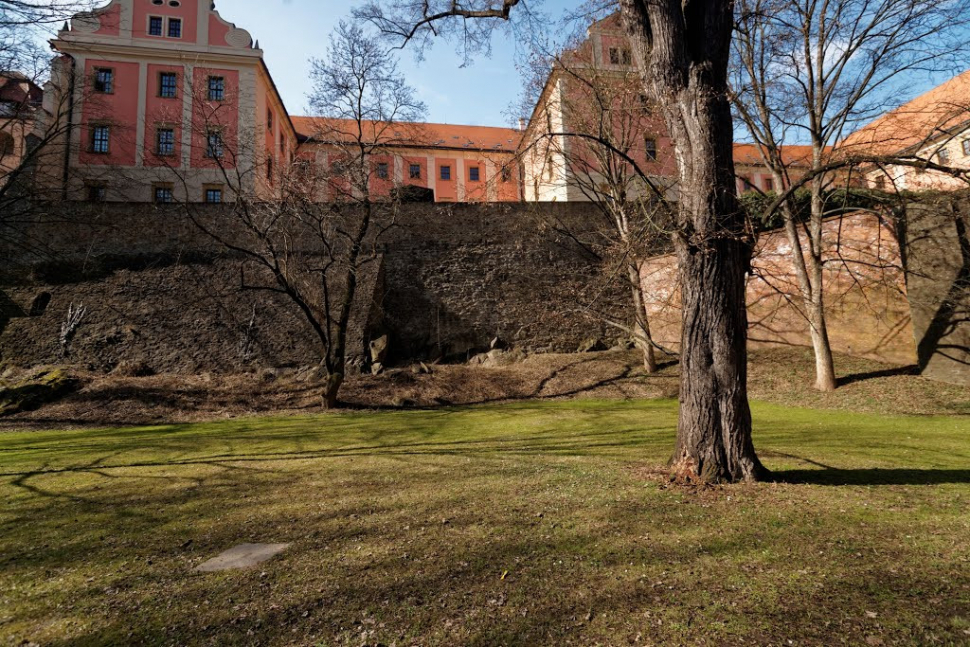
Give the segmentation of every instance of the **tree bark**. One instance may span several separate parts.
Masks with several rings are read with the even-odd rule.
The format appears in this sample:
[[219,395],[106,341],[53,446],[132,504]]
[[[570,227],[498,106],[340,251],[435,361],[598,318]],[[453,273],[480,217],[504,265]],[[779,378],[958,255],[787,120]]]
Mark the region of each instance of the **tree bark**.
[[658,369],[655,351],[649,324],[648,314],[644,297],[643,282],[640,263],[629,263],[628,270],[630,279],[635,316],[634,335],[634,342],[643,354],[644,368],[648,374],[655,373]]
[[330,373],[327,377],[327,381],[322,396],[324,409],[335,409],[338,405],[338,394],[344,378],[343,373]]
[[[826,318],[824,310],[824,282],[821,254],[821,225],[815,226],[815,215],[810,216],[813,221],[808,241],[808,261],[791,206],[787,203],[781,206],[785,231],[791,247],[791,258],[799,288],[803,312],[809,324],[809,330],[815,356],[816,376],[816,388],[821,391],[833,391],[836,387],[834,364],[827,328]],[[784,186],[782,175],[776,171],[772,174],[777,186]],[[813,195],[813,212],[815,208]]]
[[694,0],[685,6],[678,0],[621,0],[621,12],[647,88],[657,97],[673,141],[678,165],[680,197],[675,245],[679,264],[683,309],[680,411],[675,451],[671,461],[671,477],[684,482],[752,481],[767,475],[754,451],[746,386],[747,371],[745,282],[753,244],[735,194],[733,155],[733,124],[727,96],[727,64],[733,21],[733,3],[729,0]]

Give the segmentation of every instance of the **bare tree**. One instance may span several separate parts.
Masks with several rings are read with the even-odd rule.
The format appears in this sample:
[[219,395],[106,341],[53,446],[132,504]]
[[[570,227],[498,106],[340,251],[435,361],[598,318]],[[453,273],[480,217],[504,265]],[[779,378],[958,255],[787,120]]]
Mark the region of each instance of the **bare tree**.
[[[961,69],[966,63],[965,31],[970,17],[970,2],[963,0],[941,3],[930,0],[793,0],[737,0],[737,32],[733,49],[733,101],[737,115],[758,147],[777,187],[790,187],[800,181],[792,177],[784,145],[808,141],[812,149],[805,181],[811,193],[810,215],[800,222],[789,199],[781,202],[780,209],[799,289],[798,301],[808,323],[816,359],[816,387],[823,391],[835,390],[837,383],[825,309],[823,220],[839,206],[827,203],[832,188],[852,172],[847,159],[834,159],[832,150],[850,131],[891,107],[906,73]],[[852,164],[866,163],[865,155],[854,154]]]
[[[750,261],[752,239],[736,197],[734,185],[732,117],[727,92],[727,67],[733,23],[732,0],[620,0],[619,9],[645,91],[655,98],[673,140],[678,164],[679,203],[673,239],[679,262],[683,302],[681,404],[676,446],[671,461],[672,476],[685,481],[755,480],[767,474],[754,452],[747,392],[745,277]],[[521,0],[398,0],[390,2],[368,2],[355,14],[390,36],[407,41],[425,41],[445,29],[458,36],[467,47],[481,44],[475,42],[492,23],[510,20]],[[468,27],[475,20],[484,20],[483,27]]]
[[[631,296],[632,325],[616,319],[613,308],[602,309],[595,304],[582,304],[582,310],[629,334],[643,354],[644,368],[651,373],[657,371],[657,346],[651,334],[646,301],[649,288],[645,283],[644,262],[664,247],[669,238],[670,207],[660,173],[656,135],[660,120],[637,75],[596,65],[590,41],[584,41],[556,56],[537,52],[535,57],[552,61],[550,66],[535,66],[538,84],[561,88],[555,105],[540,92],[526,90],[526,97],[540,96],[521,154],[532,174],[537,195],[546,173],[565,180],[566,191],[597,206],[606,225],[597,229],[600,234],[581,247],[604,263],[606,278],[626,282]],[[553,231],[578,242],[582,233],[550,212],[542,211]]]
[[[359,300],[367,297],[358,293],[363,276],[377,271],[383,237],[395,225],[398,205],[386,192],[389,168],[374,160],[396,143],[405,141],[409,121],[419,119],[425,110],[398,71],[395,59],[386,48],[355,26],[342,22],[333,33],[325,59],[313,60],[313,90],[309,101],[319,117],[314,120],[315,131],[307,147],[321,152],[316,159],[298,159],[288,166],[271,164],[267,157],[254,168],[239,161],[253,156],[241,142],[209,138],[207,157],[222,170],[224,181],[231,189],[228,219],[211,220],[205,210],[186,205],[193,221],[223,248],[243,257],[254,270],[242,275],[242,288],[278,293],[294,304],[319,340],[326,378],[322,396],[325,407],[337,407],[339,391],[346,375],[348,334]],[[254,172],[266,178],[271,195],[258,195],[241,187],[254,186],[246,177]],[[210,137],[218,130],[204,126]]]

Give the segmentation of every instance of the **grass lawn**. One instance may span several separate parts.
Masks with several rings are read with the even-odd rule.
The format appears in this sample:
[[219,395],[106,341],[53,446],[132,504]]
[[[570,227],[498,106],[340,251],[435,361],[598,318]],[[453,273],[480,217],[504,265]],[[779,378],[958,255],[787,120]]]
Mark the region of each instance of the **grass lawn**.
[[[970,417],[892,417],[754,404],[756,445],[763,460],[784,482],[691,490],[667,487],[658,473],[672,447],[676,402],[583,400],[449,409],[352,413],[110,430],[0,433],[0,644],[83,645],[87,644],[556,645],[886,645],[970,645]],[[251,570],[198,574],[193,567],[236,543],[291,542],[289,550]]]

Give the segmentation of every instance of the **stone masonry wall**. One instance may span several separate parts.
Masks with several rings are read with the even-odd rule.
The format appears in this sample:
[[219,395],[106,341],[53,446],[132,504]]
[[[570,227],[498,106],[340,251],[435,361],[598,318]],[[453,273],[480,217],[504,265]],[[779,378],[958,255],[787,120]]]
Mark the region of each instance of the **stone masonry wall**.
[[[916,349],[902,261],[894,233],[872,214],[858,213],[827,220],[823,227],[825,301],[832,347],[837,352],[901,364],[916,362]],[[752,262],[753,270],[747,285],[749,338],[753,345],[811,345],[807,321],[798,304],[798,284],[791,261],[791,245],[784,231],[774,231],[760,236]],[[653,286],[649,307],[652,332],[660,343],[678,348],[680,336],[680,306],[676,275],[676,260],[672,255],[652,259],[643,271],[649,286]]]

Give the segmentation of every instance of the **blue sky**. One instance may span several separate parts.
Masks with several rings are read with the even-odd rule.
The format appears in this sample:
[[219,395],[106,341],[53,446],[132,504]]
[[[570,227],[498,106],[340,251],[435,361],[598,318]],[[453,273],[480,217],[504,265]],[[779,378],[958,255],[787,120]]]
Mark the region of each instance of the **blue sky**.
[[[428,121],[490,126],[510,126],[508,110],[519,94],[522,84],[515,65],[513,44],[504,40],[496,40],[491,58],[480,58],[464,69],[453,45],[447,42],[437,42],[420,63],[408,49],[400,52],[400,68],[428,106]],[[306,94],[310,88],[308,58],[325,56],[329,34],[339,20],[347,17],[359,0],[217,0],[217,8],[223,17],[250,31],[265,53],[265,59],[289,111],[295,115],[307,114]],[[554,0],[546,4],[551,6],[576,4],[568,0]]]

